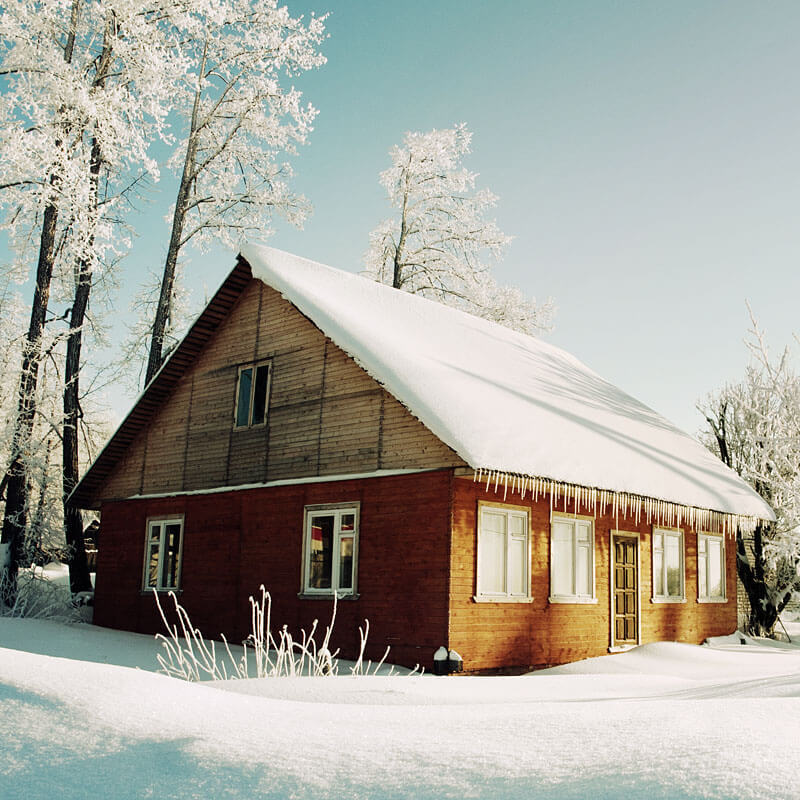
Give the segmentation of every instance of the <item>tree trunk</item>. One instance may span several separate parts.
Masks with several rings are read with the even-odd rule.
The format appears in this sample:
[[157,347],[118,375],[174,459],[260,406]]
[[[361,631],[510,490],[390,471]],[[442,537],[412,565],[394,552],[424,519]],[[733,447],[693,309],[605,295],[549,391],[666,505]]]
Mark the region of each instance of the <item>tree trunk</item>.
[[28,490],[28,458],[36,410],[36,395],[42,347],[42,339],[53,271],[58,213],[57,207],[51,203],[44,210],[35,288],[29,327],[23,346],[23,354],[18,391],[18,406],[12,441],[12,460],[7,472],[6,499],[0,543],[5,554],[4,563],[0,563],[0,603],[10,606],[16,601],[19,555],[27,524]]
[[[169,244],[161,284],[159,299],[152,328],[151,342],[145,378],[145,386],[149,383],[158,371],[164,360],[163,352],[164,338],[172,312],[175,276],[179,252],[182,245],[184,225],[192,186],[196,176],[197,139],[199,122],[198,118],[201,98],[201,90],[198,86],[194,99],[186,154],[176,201]],[[206,45],[200,65],[199,75],[204,75],[207,51]]]
[[[62,471],[63,512],[65,537],[69,552],[70,589],[73,594],[92,590],[83,534],[83,519],[80,510],[68,502],[69,496],[77,484],[79,476],[79,447],[78,430],[80,418],[79,387],[83,327],[92,285],[91,251],[94,244],[94,233],[92,230],[85,245],[85,250],[77,265],[77,281],[70,315],[64,377],[63,412]],[[102,155],[97,138],[93,138],[89,168],[90,172],[91,198],[87,214],[91,214],[95,225],[99,215],[98,192]],[[102,88],[105,83],[110,54],[109,29],[107,24],[103,55],[100,60],[95,86]]]
[[[0,552],[6,557],[0,560],[0,604],[12,605],[16,602],[19,556],[27,526],[28,486],[28,457],[36,410],[36,394],[42,348],[42,338],[48,304],[55,257],[56,232],[59,214],[55,201],[51,198],[44,208],[35,287],[28,332],[23,347],[23,354],[18,393],[18,408],[14,426],[11,463],[7,471],[6,498],[0,544]],[[72,61],[81,7],[83,0],[72,0],[70,19],[63,55],[66,64]],[[56,186],[59,182],[55,169],[48,179],[48,186]]]
[[751,565],[741,532],[737,530],[737,573],[747,595],[750,607],[747,632],[755,636],[771,636],[778,617],[779,610],[771,599],[769,588],[766,582],[763,567],[763,526],[773,523],[759,523],[754,531],[753,554],[753,564]]
[[77,483],[79,475],[78,431],[80,415],[79,398],[79,376],[83,326],[91,287],[92,274],[85,260],[80,265],[78,282],[70,316],[70,331],[68,336],[64,381],[63,410],[64,414],[62,455],[63,507],[65,537],[69,552],[70,589],[72,593],[91,591],[92,587],[88,568],[83,536],[83,520],[80,510],[68,503],[69,496]]

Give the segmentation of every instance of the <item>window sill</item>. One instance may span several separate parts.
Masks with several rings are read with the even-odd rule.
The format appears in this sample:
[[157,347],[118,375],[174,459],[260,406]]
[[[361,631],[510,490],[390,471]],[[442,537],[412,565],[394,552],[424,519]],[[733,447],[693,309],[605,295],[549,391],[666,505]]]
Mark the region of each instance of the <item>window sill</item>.
[[652,597],[650,602],[654,604],[684,604],[687,602],[686,598],[657,597]]
[[591,597],[569,596],[548,596],[548,602],[554,604],[597,604],[599,599]]
[[[296,595],[299,599],[314,600],[325,600],[332,601],[334,597],[333,592],[327,593],[320,593],[300,592]],[[340,594],[336,597],[339,602],[344,601],[351,601],[358,600],[360,596],[359,592],[354,594]]]
[[639,645],[635,644],[624,644],[622,645],[615,645],[608,648],[608,651],[610,654],[626,652],[635,648]]
[[474,595],[472,598],[473,602],[478,603],[515,603],[528,604],[533,602],[533,597],[526,597],[478,595]]
[[725,597],[699,597],[696,602],[703,604],[723,604],[728,602],[728,599]]
[[171,588],[155,589],[152,587],[148,587],[148,588],[140,590],[140,596],[145,597],[152,597],[154,593],[160,596],[168,596],[171,592],[177,596],[181,595],[183,590],[179,588]]

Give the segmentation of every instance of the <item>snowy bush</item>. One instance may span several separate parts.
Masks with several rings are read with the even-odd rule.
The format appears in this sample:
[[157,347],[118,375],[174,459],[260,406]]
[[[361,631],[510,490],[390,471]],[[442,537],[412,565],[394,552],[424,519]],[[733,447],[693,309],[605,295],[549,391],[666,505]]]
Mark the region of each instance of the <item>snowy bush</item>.
[[[74,622],[82,622],[83,618],[80,607],[84,605],[87,598],[74,598],[69,589],[68,575],[62,565],[50,565],[43,567],[33,565],[29,568],[20,570],[17,577],[17,588],[14,601],[11,605],[0,604],[0,616],[16,618],[45,619]],[[7,580],[6,573],[1,573],[0,581]],[[0,585],[0,597],[5,596],[2,585]]]
[[[310,675],[321,676],[338,674],[338,649],[332,651],[330,643],[336,617],[338,598],[334,595],[331,619],[319,646],[315,638],[319,620],[314,620],[310,632],[301,630],[299,639],[295,639],[284,624],[274,636],[271,625],[271,596],[261,584],[259,600],[250,596],[251,612],[251,633],[242,644],[243,653],[238,659],[233,653],[225,636],[221,635],[222,645],[205,639],[199,629],[193,626],[186,610],[180,605],[174,592],[168,592],[174,604],[178,622],[171,625],[168,621],[157,592],[153,594],[159,612],[168,634],[155,634],[164,651],[156,657],[164,674],[189,681],[238,679]],[[389,646],[376,664],[364,658],[370,625],[366,619],[364,627],[359,627],[360,647],[358,658],[350,668],[351,675],[377,674],[389,653]]]

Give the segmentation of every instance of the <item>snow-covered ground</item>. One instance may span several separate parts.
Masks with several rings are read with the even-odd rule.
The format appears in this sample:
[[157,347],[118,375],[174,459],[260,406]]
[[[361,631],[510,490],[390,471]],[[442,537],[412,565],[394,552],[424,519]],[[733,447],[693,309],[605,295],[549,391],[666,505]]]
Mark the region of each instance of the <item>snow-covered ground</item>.
[[739,644],[737,636],[717,641],[713,648],[664,643],[519,677],[354,677],[275,679],[190,684],[157,674],[153,638],[92,627],[33,620],[0,619],[0,798],[225,798],[473,798],[786,798],[800,797],[800,648],[769,643]]

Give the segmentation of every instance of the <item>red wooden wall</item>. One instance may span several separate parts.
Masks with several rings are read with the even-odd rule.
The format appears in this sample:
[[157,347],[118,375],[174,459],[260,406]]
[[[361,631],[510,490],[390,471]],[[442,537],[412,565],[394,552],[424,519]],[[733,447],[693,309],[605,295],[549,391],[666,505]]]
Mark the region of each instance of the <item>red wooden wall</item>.
[[340,600],[332,642],[344,658],[356,655],[359,625],[368,617],[370,624],[368,658],[380,658],[387,644],[391,645],[390,661],[411,666],[419,663],[430,669],[433,652],[447,640],[447,585],[451,471],[435,471],[416,474],[246,490],[104,503],[102,509],[102,537],[97,574],[95,621],[100,625],[142,632],[158,632],[161,628],[151,593],[141,592],[147,517],[185,515],[180,602],[208,639],[223,633],[235,643],[246,637],[250,624],[249,596],[263,583],[272,595],[273,630],[285,623],[295,634],[318,618],[323,631],[332,611],[332,600],[299,598],[304,510],[305,505],[357,501],[361,503],[358,569],[358,600]]

